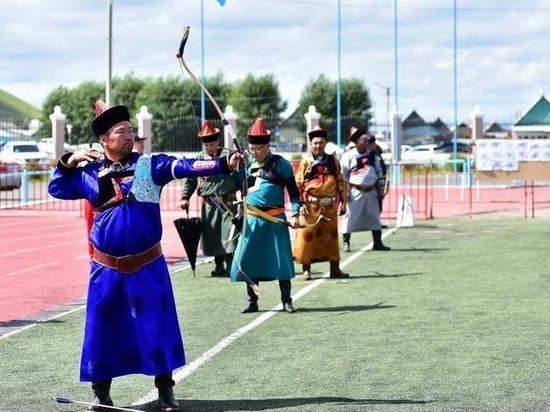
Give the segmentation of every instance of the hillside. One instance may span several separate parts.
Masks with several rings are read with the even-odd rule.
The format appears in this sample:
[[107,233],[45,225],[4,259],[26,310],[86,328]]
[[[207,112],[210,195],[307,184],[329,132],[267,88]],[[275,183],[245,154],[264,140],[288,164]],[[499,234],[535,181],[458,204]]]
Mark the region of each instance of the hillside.
[[0,89],[0,119],[5,118],[11,118],[16,117],[39,118],[41,113],[40,110],[30,104],[11,94]]

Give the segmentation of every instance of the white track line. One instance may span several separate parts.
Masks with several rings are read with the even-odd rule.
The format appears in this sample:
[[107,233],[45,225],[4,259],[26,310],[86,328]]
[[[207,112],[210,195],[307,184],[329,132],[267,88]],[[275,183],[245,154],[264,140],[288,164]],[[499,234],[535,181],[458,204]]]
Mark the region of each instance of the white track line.
[[82,309],[85,308],[85,304],[80,306],[72,309],[66,312],[60,313],[51,317],[26,326],[20,328],[13,331],[0,336],[0,340],[7,337],[31,328],[39,324],[51,321],[69,314]]
[[37,269],[55,265],[57,264],[61,264],[62,261],[53,261],[55,262],[51,262],[33,266],[23,269],[3,274],[0,274],[0,279],[13,276],[18,274],[27,272],[32,271]]
[[[203,353],[198,357],[188,364],[177,370],[173,376],[174,382],[180,382],[189,376],[201,366],[209,361],[216,355],[236,340],[263,323],[282,310],[282,304],[279,304],[266,312],[262,314],[246,325],[240,328]],[[297,300],[311,291],[329,278],[329,272],[327,272],[321,278],[317,279],[307,286],[302,288],[292,296],[293,300]],[[366,251],[372,249],[372,242],[369,243],[342,262],[342,269],[361,256]],[[157,390],[153,390],[145,396],[132,404],[132,406],[140,405],[152,402],[159,398]],[[384,233],[384,238],[393,233],[398,229],[393,228]]]
[[[82,244],[82,240],[78,239],[80,240],[74,240],[70,242],[66,242],[51,244],[43,246],[23,249],[21,249],[14,251],[1,254],[0,253],[0,258],[17,255],[19,254],[31,252],[48,249],[55,248],[61,246],[65,246],[77,244],[81,245]],[[84,229],[83,232],[84,234]]]

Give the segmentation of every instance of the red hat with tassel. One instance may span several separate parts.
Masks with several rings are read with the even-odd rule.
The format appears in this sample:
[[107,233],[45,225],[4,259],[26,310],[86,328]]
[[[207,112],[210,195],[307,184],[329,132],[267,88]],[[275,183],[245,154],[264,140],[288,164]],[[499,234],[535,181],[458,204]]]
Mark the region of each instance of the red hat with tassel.
[[205,121],[202,126],[201,130],[198,133],[198,137],[200,137],[203,143],[207,143],[217,141],[219,140],[220,129],[214,126],[211,122],[207,121]]
[[248,142],[252,144],[264,144],[269,143],[271,135],[271,131],[266,128],[263,118],[258,117],[255,121],[251,126],[247,132]]

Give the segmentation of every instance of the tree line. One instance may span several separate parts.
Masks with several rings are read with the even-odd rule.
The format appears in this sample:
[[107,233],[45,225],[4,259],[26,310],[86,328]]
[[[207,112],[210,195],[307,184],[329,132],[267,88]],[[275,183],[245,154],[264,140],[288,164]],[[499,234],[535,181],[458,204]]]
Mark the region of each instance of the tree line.
[[[112,82],[112,104],[126,104],[132,113],[137,113],[142,105],[146,105],[153,118],[154,125],[185,118],[194,118],[195,130],[199,127],[201,112],[201,92],[199,86],[191,79],[173,76],[154,78],[138,78],[133,73],[121,77],[114,78]],[[242,79],[232,83],[225,81],[222,74],[205,78],[204,84],[223,110],[229,104],[239,116],[238,125],[241,130],[245,130],[255,117],[260,116],[271,119],[281,119],[281,114],[287,109],[288,103],[281,97],[278,81],[270,74],[255,76],[249,73]],[[42,125],[37,135],[41,137],[49,137],[51,133],[49,118],[55,106],[60,105],[67,118],[67,122],[73,125],[68,142],[72,144],[86,143],[90,141],[89,121],[94,117],[94,104],[97,99],[105,99],[105,88],[102,82],[88,81],[71,88],[62,85],[53,90],[44,101],[42,109]],[[315,105],[322,118],[331,119],[336,118],[337,94],[337,82],[329,79],[322,74],[307,83],[302,91],[295,114],[305,129],[305,120],[303,115],[311,104]],[[360,119],[362,124],[368,125],[371,117],[371,99],[364,81],[354,78],[342,80],[340,84],[341,96],[341,117]],[[204,118],[218,120],[218,116],[213,106],[207,99]],[[165,127],[154,127],[155,141],[162,141]]]

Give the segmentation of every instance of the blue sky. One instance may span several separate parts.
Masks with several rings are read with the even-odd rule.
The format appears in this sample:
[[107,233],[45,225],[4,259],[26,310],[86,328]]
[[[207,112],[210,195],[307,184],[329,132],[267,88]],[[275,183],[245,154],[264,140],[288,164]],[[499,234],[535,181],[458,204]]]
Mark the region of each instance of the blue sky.
[[[205,72],[207,76],[222,72],[227,81],[235,81],[250,73],[255,75],[272,74],[278,82],[282,97],[288,101],[289,111],[293,111],[305,85],[322,73],[336,81],[338,74],[338,0],[226,0],[223,7],[215,0],[202,0],[204,7],[204,30]],[[457,1],[457,109],[459,122],[467,120],[476,104],[489,120],[512,121],[549,90],[550,45],[550,4],[545,0],[525,0],[521,2],[499,0]],[[0,88],[40,107],[49,92],[60,85],[71,87],[87,80],[105,81],[107,71],[107,0],[1,0],[0,6]],[[428,121],[439,117],[451,123],[454,118],[454,41],[452,0],[397,0],[398,30],[398,111],[404,118],[414,109]],[[113,0],[113,77],[132,73],[139,77],[181,76],[175,55],[184,25],[191,25],[191,35],[186,47],[186,62],[198,76],[201,72],[201,0]],[[390,0],[341,0],[341,41],[340,68],[341,78],[356,78],[364,80],[371,93],[375,118],[382,123],[386,115],[385,87],[391,87],[391,107],[395,106],[394,2]]]

